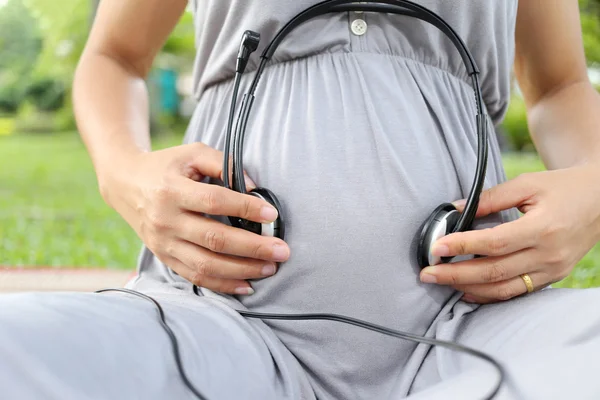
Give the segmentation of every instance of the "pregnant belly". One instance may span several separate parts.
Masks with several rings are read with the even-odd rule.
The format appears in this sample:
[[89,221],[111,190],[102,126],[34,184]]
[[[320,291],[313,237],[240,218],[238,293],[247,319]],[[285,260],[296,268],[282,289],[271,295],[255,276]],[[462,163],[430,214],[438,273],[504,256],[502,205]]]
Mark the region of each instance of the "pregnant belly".
[[[367,55],[330,54],[272,67],[266,71],[250,119],[244,152],[244,167],[255,182],[272,190],[281,202],[286,223],[286,241],[291,249],[291,258],[281,265],[276,275],[252,282],[256,294],[239,299],[250,310],[285,313],[328,312],[346,315],[418,334],[424,334],[453,293],[451,288],[419,283],[415,251],[415,236],[420,226],[437,205],[463,197],[471,182],[475,163],[475,133],[470,86],[455,78],[449,79],[445,72],[399,59],[374,60]],[[331,322],[299,321],[268,321],[278,336],[303,364],[316,375],[341,384],[353,375],[368,380],[370,376],[400,375],[415,345]],[[196,117],[197,130],[188,136],[188,141],[199,140],[222,149],[225,112],[229,92],[226,87],[218,87],[205,92]]]

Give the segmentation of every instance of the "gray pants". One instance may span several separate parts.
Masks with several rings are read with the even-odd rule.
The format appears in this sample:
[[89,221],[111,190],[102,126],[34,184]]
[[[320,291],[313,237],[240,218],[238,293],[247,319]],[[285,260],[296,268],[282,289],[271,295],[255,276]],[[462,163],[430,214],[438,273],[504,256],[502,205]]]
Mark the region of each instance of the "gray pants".
[[[150,303],[132,296],[120,294],[31,294],[0,295],[0,399],[193,399],[177,372],[170,342],[158,322],[157,312]],[[592,306],[600,301],[599,289],[577,290],[550,289],[505,303],[483,306],[458,318],[451,316],[438,324],[436,336],[444,336],[444,330],[457,332],[456,340],[494,355],[504,363],[510,373],[498,399],[600,399],[600,381],[596,376],[600,366],[600,315]],[[178,338],[185,370],[193,383],[210,399],[288,399],[313,398],[305,370],[262,321],[244,319],[214,298],[198,297],[188,291],[174,290],[167,293],[149,293],[163,305],[169,324]],[[411,399],[480,399],[493,385],[496,373],[481,361],[443,349],[435,348],[429,352],[414,381]],[[455,309],[473,307],[466,304],[458,304]]]

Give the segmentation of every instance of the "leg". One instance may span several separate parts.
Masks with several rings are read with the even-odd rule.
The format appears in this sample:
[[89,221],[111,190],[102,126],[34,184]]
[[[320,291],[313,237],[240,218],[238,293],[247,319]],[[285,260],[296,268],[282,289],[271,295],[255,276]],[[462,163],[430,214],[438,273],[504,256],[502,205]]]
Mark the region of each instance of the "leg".
[[[497,398],[504,399],[563,399],[570,398],[585,399],[600,398],[600,381],[596,377],[600,364],[600,315],[595,308],[600,302],[600,289],[549,289],[507,302],[482,306],[472,312],[468,312],[471,306],[461,302],[456,305],[454,315],[436,329],[438,338],[456,341],[492,355],[501,361],[508,371],[507,381]],[[493,370],[474,358],[443,349],[435,348],[428,355],[415,382],[415,399],[426,398],[436,399],[441,398],[480,398],[493,384],[495,377]]]
[[[124,294],[21,294],[0,296],[0,384],[3,399],[192,399],[196,398],[183,383],[177,371],[170,340],[159,324],[157,311],[148,301]],[[169,294],[155,297],[164,309],[168,323],[178,339],[184,369],[192,383],[209,399],[273,399],[300,398],[303,382],[285,349],[236,313],[205,298]]]

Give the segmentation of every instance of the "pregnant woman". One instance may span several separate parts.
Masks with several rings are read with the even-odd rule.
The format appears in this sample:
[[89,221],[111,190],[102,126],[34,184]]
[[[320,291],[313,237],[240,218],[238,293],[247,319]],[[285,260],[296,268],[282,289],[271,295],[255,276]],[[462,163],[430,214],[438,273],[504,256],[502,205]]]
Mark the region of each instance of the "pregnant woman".
[[[280,215],[267,201],[223,187],[223,154],[240,39],[246,29],[261,32],[261,45],[250,58],[240,84],[244,94],[260,61],[259,55],[282,26],[316,0],[193,0],[197,47],[194,84],[198,105],[181,146],[151,152],[146,79],[154,58],[188,4],[186,0],[103,0],[75,78],[74,101],[80,130],[92,158],[103,198],[130,224],[144,243],[136,277],[128,287],[157,299],[178,342],[182,364],[189,381],[209,399],[482,399],[495,383],[494,370],[477,359],[443,348],[403,341],[363,329],[326,321],[263,321],[243,318],[236,310],[277,313],[338,313],[431,338],[455,341],[495,356],[508,369],[498,399],[599,398],[600,384],[595,372],[600,366],[599,291],[546,288],[565,277],[600,238],[600,98],[587,79],[577,0],[416,1],[441,16],[462,38],[479,67],[482,99],[492,122],[499,125],[508,106],[512,63],[528,108],[529,126],[536,146],[549,170],[505,181],[497,140],[490,136],[487,173],[474,230],[445,236],[432,246],[432,257],[483,255],[420,268],[415,257],[414,237],[435,206],[452,200],[461,211],[472,183],[477,159],[477,130],[472,82],[462,57],[448,37],[430,24],[408,16],[352,10],[321,15],[302,24],[285,38],[264,70],[248,124],[243,155],[247,187],[267,187],[277,194],[286,223],[285,239],[263,236],[227,225],[227,215],[268,224]],[[6,399],[195,399],[179,375],[170,342],[151,303],[124,293],[82,294],[21,294],[0,297],[0,386]]]

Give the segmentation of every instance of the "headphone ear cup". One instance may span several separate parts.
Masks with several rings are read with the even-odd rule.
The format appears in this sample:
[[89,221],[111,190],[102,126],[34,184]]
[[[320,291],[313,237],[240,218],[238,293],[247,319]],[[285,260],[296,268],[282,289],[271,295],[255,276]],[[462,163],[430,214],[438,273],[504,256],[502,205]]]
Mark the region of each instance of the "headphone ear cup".
[[266,188],[262,187],[258,187],[249,192],[250,194],[263,199],[273,206],[277,211],[278,215],[277,219],[273,222],[269,224],[262,224],[261,234],[267,236],[271,236],[279,238],[284,240],[285,234],[285,226],[284,219],[282,215],[282,208],[280,203],[276,196],[273,192]]
[[424,223],[420,230],[417,251],[417,260],[420,268],[424,268],[428,266],[450,261],[451,257],[439,257],[431,255],[431,248],[436,241],[442,237],[452,233],[458,221],[460,214],[451,203],[444,203],[436,208]]
[[268,223],[259,223],[236,217],[228,217],[232,225],[260,235],[281,238],[283,241],[285,232],[285,225],[282,216],[282,210],[279,202],[275,194],[268,189],[259,187],[250,191],[248,194],[259,198],[271,204],[278,211],[278,217],[274,222]]

